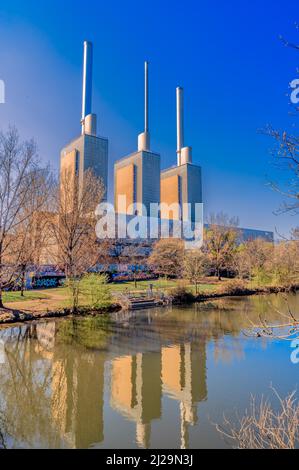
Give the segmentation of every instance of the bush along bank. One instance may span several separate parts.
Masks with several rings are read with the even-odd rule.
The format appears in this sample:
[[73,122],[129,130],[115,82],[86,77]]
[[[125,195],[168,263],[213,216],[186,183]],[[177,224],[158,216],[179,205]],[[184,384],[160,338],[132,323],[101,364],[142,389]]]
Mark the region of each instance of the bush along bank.
[[252,287],[247,285],[244,281],[238,280],[232,280],[226,282],[223,286],[216,291],[195,295],[186,288],[182,287],[173,290],[171,297],[171,303],[175,305],[181,305],[188,304],[226,297],[239,296],[245,296],[260,295],[296,292],[299,290],[299,284],[297,283],[285,286],[260,286]]

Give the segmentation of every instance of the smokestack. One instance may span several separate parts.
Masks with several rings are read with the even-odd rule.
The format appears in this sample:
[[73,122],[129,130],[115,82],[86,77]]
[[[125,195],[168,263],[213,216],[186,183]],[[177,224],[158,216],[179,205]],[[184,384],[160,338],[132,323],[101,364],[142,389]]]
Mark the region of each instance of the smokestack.
[[148,133],[149,131],[149,84],[148,67],[148,63],[146,60],[145,65],[145,133]]
[[145,119],[144,132],[138,136],[138,151],[150,151],[150,144],[149,123],[149,75],[148,71],[149,67],[149,64],[146,60],[145,65]]
[[84,45],[83,72],[83,82],[82,105],[82,133],[84,133],[84,127],[86,115],[87,116],[91,114],[92,104],[92,81],[93,59],[93,46],[91,42],[85,40]]
[[178,166],[182,165],[181,164],[181,151],[184,146],[184,105],[183,88],[179,87],[178,87],[176,91],[177,99],[177,148],[178,162]]
[[184,165],[188,163],[192,163],[192,147],[184,147],[184,91],[182,87],[178,87],[176,91],[177,97],[177,148],[178,166]]

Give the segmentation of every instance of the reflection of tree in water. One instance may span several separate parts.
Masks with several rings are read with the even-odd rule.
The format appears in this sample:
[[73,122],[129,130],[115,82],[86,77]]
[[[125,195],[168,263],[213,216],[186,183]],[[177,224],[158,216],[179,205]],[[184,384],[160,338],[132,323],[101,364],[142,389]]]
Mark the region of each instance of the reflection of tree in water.
[[11,437],[10,447],[18,446],[27,447],[31,446],[36,442],[37,436],[44,436],[45,442],[48,446],[53,447],[58,444],[54,430],[51,426],[50,414],[51,412],[49,392],[51,381],[51,377],[52,369],[50,361],[39,359],[35,349],[33,339],[36,339],[36,325],[12,329],[10,337],[6,338],[5,352],[6,354],[6,362],[2,366],[0,370],[0,386],[2,398],[1,401],[1,411],[4,423],[4,432]]
[[5,436],[7,435],[7,431],[5,421],[5,420],[0,414],[0,451],[1,449],[5,449],[7,448],[6,444],[6,440]]
[[[90,318],[71,321],[54,322],[36,325],[31,325],[11,329],[5,336],[5,346],[6,362],[0,367],[0,415],[4,419],[0,420],[0,447],[11,447],[44,447],[49,448],[74,447],[87,447],[95,442],[102,440],[102,390],[104,357],[92,353],[96,349],[103,352],[106,345],[108,322],[104,319]],[[90,418],[98,416],[93,429],[89,419],[84,420],[84,415]]]
[[88,317],[79,319],[75,318],[59,323],[56,335],[56,342],[72,345],[79,345],[89,349],[104,350],[106,347],[108,338],[111,333],[111,322],[108,316],[97,316],[93,317]]

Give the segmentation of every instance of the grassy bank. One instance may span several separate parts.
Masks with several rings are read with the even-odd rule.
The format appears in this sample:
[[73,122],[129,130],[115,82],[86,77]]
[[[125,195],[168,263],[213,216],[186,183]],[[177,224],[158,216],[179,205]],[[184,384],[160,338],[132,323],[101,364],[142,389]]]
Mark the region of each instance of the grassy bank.
[[[135,287],[135,282],[130,282],[108,285],[111,291],[114,299],[110,306],[96,310],[92,310],[83,295],[79,296],[78,315],[92,314],[99,314],[110,313],[121,309],[118,300],[119,295],[124,294],[125,296],[129,294],[137,297],[147,292],[151,283],[153,296],[163,295],[170,300],[170,303],[177,304],[183,304],[199,302],[203,302],[208,300],[231,296],[243,296],[267,294],[299,290],[299,284],[295,283],[291,285],[285,286],[270,285],[266,286],[257,286],[252,283],[238,280],[227,280],[219,281],[214,278],[206,278],[197,287],[197,294],[195,287],[182,280],[167,280],[163,279],[152,281],[139,281]],[[4,294],[4,303],[6,308],[0,311],[0,325],[49,318],[65,317],[71,315],[69,292],[66,287],[56,289],[33,291],[26,291],[23,298],[19,292],[10,292]]]
[[[135,287],[134,281],[108,284],[113,294],[130,294],[135,295],[147,292],[151,284],[153,287],[153,293],[163,292],[166,293],[176,288],[184,281],[180,280],[157,279],[152,281],[138,281]],[[5,292],[3,296],[4,304],[20,303],[30,301],[51,300],[55,299],[60,301],[60,307],[64,308],[68,306],[68,289],[64,287],[46,290],[26,291],[23,298],[20,292]],[[199,292],[211,292],[215,290],[219,284],[216,280],[211,280],[209,283],[205,282],[201,283],[198,287]],[[195,293],[195,287],[187,283],[183,283],[190,291]],[[84,307],[85,305],[82,295],[80,299],[80,306]]]

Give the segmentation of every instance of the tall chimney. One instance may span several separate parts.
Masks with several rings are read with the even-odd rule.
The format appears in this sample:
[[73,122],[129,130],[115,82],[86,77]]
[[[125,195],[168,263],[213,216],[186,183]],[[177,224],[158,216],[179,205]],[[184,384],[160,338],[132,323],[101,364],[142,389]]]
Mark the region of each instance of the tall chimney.
[[177,101],[177,148],[178,162],[178,166],[182,165],[181,164],[181,153],[182,149],[184,146],[184,105],[183,88],[179,87],[178,87],[176,91]]
[[84,127],[86,115],[87,116],[91,114],[92,104],[92,81],[93,59],[93,46],[91,42],[85,40],[84,45],[83,72],[83,82],[82,105],[82,133],[84,133]]
[[184,93],[183,88],[179,87],[177,89],[177,150],[178,166],[192,163],[192,147],[184,147]]
[[149,131],[149,84],[148,65],[149,65],[147,61],[145,63],[145,133],[148,133]]
[[146,60],[145,65],[145,107],[144,112],[145,110],[145,115],[144,132],[139,135],[138,138],[138,151],[149,151],[150,149],[150,143],[149,122],[149,75],[148,71],[149,67],[149,64]]

